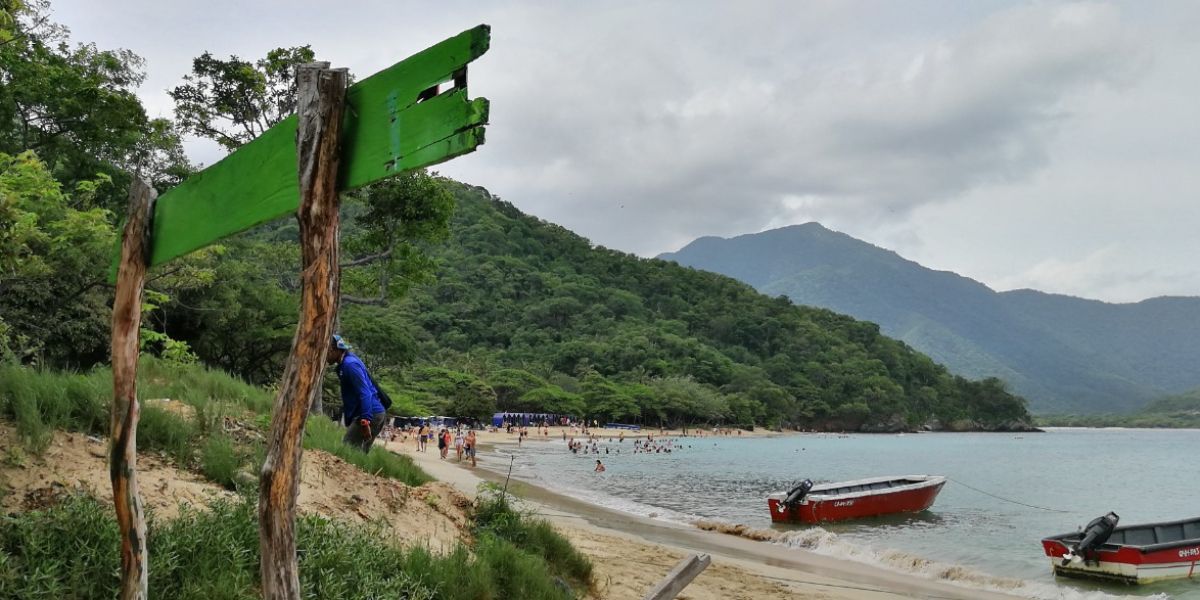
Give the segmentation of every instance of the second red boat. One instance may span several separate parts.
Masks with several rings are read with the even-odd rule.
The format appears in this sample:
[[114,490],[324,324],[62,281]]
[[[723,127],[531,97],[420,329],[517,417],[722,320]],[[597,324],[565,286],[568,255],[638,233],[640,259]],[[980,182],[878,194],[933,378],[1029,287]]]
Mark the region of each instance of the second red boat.
[[879,477],[814,485],[809,479],[789,491],[768,496],[768,502],[773,522],[792,522],[815,523],[861,518],[896,513],[917,512],[930,508],[945,483],[945,476],[913,475],[907,476]]

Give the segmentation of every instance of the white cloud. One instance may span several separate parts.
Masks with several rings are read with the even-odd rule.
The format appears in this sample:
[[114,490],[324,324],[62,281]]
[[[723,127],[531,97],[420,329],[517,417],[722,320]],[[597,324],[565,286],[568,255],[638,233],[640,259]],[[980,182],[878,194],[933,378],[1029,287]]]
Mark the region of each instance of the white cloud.
[[[73,28],[77,39],[130,48],[146,56],[151,74],[143,93],[152,111],[170,116],[165,89],[176,84],[199,52],[259,57],[272,47],[311,43],[321,57],[365,75],[481,21],[493,24],[493,49],[471,67],[472,92],[493,100],[488,142],[480,151],[442,166],[442,172],[487,188],[529,212],[568,227],[601,244],[646,255],[677,248],[701,235],[733,235],[814,219],[938,268],[952,269],[999,287],[1037,283],[1062,291],[1115,299],[1200,288],[1188,265],[1197,248],[1188,224],[1199,218],[1200,121],[1193,107],[1200,88],[1194,75],[1200,5],[1187,1],[1039,2],[1028,4],[989,0],[927,4],[849,0],[839,3],[790,1],[545,3],[525,0],[483,4],[450,0],[437,6],[379,0],[338,3],[212,0],[203,6],[145,0],[54,0],[58,18]],[[1082,260],[1119,241],[1123,261]],[[1097,274],[1072,280],[1070,264]],[[1124,283],[1105,282],[1104,269]]]
[[1150,286],[1160,290],[1163,295],[1184,295],[1195,294],[1196,290],[1192,285],[1200,275],[1196,269],[1179,272],[1129,263],[1130,251],[1121,244],[1111,244],[1073,260],[1054,258],[1043,260],[1021,273],[997,281],[1001,289],[1019,289],[1026,288],[1087,297],[1099,296],[1113,302],[1134,302],[1144,299],[1145,289]]
[[[447,168],[503,190],[520,190],[520,202],[542,216],[562,215],[564,224],[602,243],[642,253],[657,253],[702,234],[733,234],[791,222],[819,220],[834,224],[904,218],[914,206],[950,200],[976,186],[1021,179],[1047,164],[1046,142],[1070,115],[1070,98],[1084,88],[1128,84],[1147,55],[1140,39],[1121,24],[1118,12],[1105,4],[1026,6],[1000,11],[965,31],[908,45],[902,53],[890,47],[839,48],[832,60],[802,34],[777,38],[752,33],[756,27],[772,28],[770,16],[722,24],[729,29],[745,28],[744,46],[736,50],[636,23],[646,14],[609,14],[558,30],[545,44],[573,44],[584,49],[570,57],[580,63],[548,88],[509,82],[538,93],[498,100],[493,151],[502,154],[461,168]],[[530,71],[562,73],[561,57],[545,52]],[[624,30],[627,40],[619,49],[595,39],[611,28]],[[549,165],[555,166],[553,178],[543,176]]]

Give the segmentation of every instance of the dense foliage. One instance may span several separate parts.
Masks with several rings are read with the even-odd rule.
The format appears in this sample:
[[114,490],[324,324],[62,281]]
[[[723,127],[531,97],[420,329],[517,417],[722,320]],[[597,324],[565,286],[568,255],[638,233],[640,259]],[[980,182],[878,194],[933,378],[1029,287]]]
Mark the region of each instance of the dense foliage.
[[1033,412],[1132,412],[1165,393],[1180,392],[1200,385],[1200,373],[1194,367],[1200,357],[1200,298],[1162,297],[1124,305],[1027,290],[997,292],[976,281],[949,272],[932,270],[891,252],[813,223],[731,238],[702,238],[663,258],[737,278],[770,295],[784,294],[797,303],[821,307],[880,324],[884,333],[902,340],[959,374],[974,378],[997,376],[1030,401]]

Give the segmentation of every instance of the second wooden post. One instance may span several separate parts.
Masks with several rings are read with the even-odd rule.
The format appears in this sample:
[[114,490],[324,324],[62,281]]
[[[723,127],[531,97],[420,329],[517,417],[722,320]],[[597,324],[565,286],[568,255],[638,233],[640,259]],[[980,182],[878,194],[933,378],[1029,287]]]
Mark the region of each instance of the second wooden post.
[[292,348],[274,404],[266,457],[260,475],[259,507],[262,593],[266,600],[299,600],[300,590],[295,534],[296,509],[301,465],[303,432],[311,404],[320,393],[339,297],[339,200],[336,189],[340,149],[339,145],[348,75],[344,69],[330,69],[328,63],[312,63],[297,69],[297,105],[298,117],[297,148],[301,199],[298,214],[302,252],[302,283],[300,316]]

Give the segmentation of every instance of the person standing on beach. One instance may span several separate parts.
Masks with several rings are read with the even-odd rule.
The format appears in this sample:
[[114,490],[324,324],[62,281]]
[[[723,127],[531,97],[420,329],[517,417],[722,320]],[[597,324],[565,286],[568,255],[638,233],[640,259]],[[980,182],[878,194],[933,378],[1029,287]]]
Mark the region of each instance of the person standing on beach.
[[464,443],[464,436],[461,427],[457,429],[454,440],[454,444],[455,448],[457,461],[461,462],[463,457]]
[[371,379],[361,359],[350,351],[352,346],[339,335],[333,335],[327,355],[327,363],[335,365],[341,390],[343,422],[347,427],[343,442],[364,452],[369,452],[375,438],[382,434],[386,418],[386,411],[379,397],[379,393]]
[[466,453],[470,459],[472,467],[477,466],[476,463],[477,442],[475,430],[470,430],[467,434],[465,442],[465,449]]

